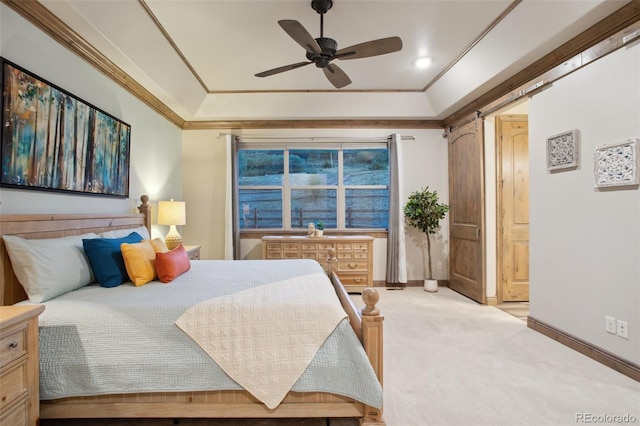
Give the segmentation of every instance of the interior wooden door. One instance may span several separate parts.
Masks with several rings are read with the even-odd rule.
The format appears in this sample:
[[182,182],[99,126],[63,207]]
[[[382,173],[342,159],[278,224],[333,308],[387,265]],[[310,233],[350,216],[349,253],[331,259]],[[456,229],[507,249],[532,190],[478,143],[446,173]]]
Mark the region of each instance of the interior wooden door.
[[452,209],[449,213],[450,227],[450,288],[480,303],[485,303],[484,254],[484,151],[482,120],[478,119],[473,122],[452,131],[449,135],[449,203]]
[[498,192],[498,257],[498,302],[519,301],[529,301],[529,165],[528,142],[528,123],[527,116],[521,115],[505,115],[496,118],[496,131],[498,146]]

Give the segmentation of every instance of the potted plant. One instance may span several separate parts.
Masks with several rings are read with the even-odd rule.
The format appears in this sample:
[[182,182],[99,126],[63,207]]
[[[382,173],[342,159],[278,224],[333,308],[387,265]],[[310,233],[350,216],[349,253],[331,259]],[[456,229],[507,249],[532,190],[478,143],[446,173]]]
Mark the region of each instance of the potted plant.
[[428,275],[424,281],[424,287],[425,291],[436,292],[438,287],[437,282],[433,277],[432,268],[431,248],[430,235],[436,233],[440,226],[440,222],[448,211],[450,211],[450,205],[439,203],[437,191],[431,191],[427,188],[412,193],[403,209],[406,221],[409,226],[414,227],[426,234],[427,245]]
[[318,237],[322,237],[323,235],[324,225],[322,221],[318,221],[315,226],[316,231],[315,232],[315,236]]

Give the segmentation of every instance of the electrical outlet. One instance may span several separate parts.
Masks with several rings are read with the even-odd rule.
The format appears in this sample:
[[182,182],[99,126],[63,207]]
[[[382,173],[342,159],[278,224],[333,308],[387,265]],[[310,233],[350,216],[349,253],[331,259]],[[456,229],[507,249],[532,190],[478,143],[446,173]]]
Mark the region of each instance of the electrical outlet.
[[618,320],[617,321],[617,335],[623,338],[627,339],[629,338],[628,333],[628,323],[624,321]]
[[605,328],[606,332],[613,334],[617,334],[616,325],[616,319],[612,317],[608,316],[605,316]]

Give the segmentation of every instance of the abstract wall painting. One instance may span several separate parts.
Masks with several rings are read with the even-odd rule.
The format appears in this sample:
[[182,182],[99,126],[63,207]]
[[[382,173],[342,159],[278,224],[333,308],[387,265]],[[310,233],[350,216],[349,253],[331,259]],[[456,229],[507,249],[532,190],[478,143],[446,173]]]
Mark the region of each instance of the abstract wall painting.
[[1,145],[1,175],[0,186],[13,188],[60,191],[120,197],[129,197],[130,140],[131,126],[94,107],[71,94],[0,57],[2,64],[3,98]]
[[577,129],[568,131],[547,138],[547,170],[554,171],[568,169],[576,169],[579,165],[579,133]]
[[640,139],[631,139],[624,142],[599,146],[594,149],[594,176],[596,188],[619,187],[638,185],[640,182],[638,172],[638,146],[640,143]]

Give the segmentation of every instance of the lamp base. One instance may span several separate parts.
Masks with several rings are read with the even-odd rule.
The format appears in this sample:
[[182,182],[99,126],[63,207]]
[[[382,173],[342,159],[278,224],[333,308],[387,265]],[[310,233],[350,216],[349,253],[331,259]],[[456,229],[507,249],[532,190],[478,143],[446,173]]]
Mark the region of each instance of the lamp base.
[[177,231],[175,227],[175,225],[171,225],[169,233],[166,235],[165,240],[165,244],[169,250],[172,250],[177,247],[183,243],[183,240],[181,236]]

